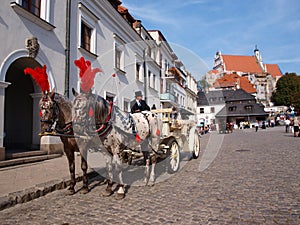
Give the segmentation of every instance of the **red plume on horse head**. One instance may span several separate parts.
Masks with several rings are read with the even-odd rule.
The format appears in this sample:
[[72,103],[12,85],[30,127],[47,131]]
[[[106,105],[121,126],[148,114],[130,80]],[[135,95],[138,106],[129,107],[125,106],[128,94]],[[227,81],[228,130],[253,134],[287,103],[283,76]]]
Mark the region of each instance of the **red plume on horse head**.
[[43,93],[44,92],[46,91],[49,92],[50,90],[50,85],[48,80],[48,76],[46,72],[46,66],[45,64],[42,68],[38,67],[34,68],[35,69],[30,68],[26,68],[24,69],[24,73],[25,75],[30,74],[31,76],[35,81],[41,89]]
[[86,93],[90,91],[94,84],[94,82],[95,76],[97,72],[101,72],[103,71],[99,68],[92,69],[91,64],[92,63],[88,60],[86,60],[82,57],[79,59],[74,61],[74,63],[80,70],[79,75],[80,81],[81,79],[80,87],[81,91],[86,92]]

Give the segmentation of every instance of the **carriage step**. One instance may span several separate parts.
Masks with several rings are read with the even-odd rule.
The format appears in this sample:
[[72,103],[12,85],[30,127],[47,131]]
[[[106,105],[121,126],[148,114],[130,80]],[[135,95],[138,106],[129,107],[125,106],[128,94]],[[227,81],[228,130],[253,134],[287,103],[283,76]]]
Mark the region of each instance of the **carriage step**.
[[19,165],[23,164],[32,163],[38,162],[51,159],[57,158],[63,156],[60,154],[50,154],[52,155],[47,155],[35,156],[27,157],[12,159],[8,160],[0,161],[0,168],[3,167],[7,167]]
[[47,151],[41,151],[35,150],[37,151],[31,151],[16,153],[7,154],[6,157],[7,160],[12,159],[21,158],[30,157],[37,156],[46,155],[48,154]]

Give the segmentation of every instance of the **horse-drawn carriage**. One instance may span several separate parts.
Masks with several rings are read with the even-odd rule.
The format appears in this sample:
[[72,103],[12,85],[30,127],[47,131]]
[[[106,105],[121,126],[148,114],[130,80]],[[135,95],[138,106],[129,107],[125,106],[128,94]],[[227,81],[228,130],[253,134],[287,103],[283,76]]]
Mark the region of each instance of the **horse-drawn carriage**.
[[[199,157],[200,151],[200,137],[196,129],[194,121],[187,119],[180,119],[180,110],[175,112],[172,108],[166,108],[162,109],[150,110],[158,115],[158,119],[162,122],[159,147],[158,151],[155,152],[160,158],[165,160],[168,173],[172,173],[177,172],[180,166],[181,153],[186,152],[190,152],[189,156],[191,156],[195,159]],[[125,150],[129,155],[129,163],[131,165],[132,159],[139,158],[140,154],[138,150],[127,149]]]
[[[129,114],[121,111],[118,107],[107,101],[102,97],[92,93],[92,88],[94,84],[94,78],[96,73],[102,71],[98,68],[92,69],[90,62],[81,57],[80,59],[74,61],[75,65],[80,69],[79,78],[81,79],[80,90],[80,94],[73,90],[74,98],[73,103],[62,95],[50,90],[50,86],[46,70],[46,65],[41,68],[25,68],[24,74],[30,74],[41,88],[42,92],[42,98],[39,104],[40,108],[41,126],[41,135],[51,135],[60,136],[64,146],[64,151],[68,159],[71,181],[68,190],[68,194],[74,194],[76,181],[75,176],[75,165],[74,152],[80,151],[82,160],[81,167],[83,171],[83,186],[80,191],[85,194],[89,191],[88,187],[87,170],[87,149],[94,144],[93,140],[95,137],[100,140],[106,151],[111,157],[107,158],[107,187],[103,195],[108,196],[113,194],[114,175],[112,171],[113,167],[117,173],[117,199],[125,198],[125,192],[121,166],[121,156],[123,151],[129,152],[133,159],[135,154],[142,151],[146,163],[145,170],[145,184],[154,184],[155,178],[155,172],[156,156],[160,156],[165,157],[167,164],[168,172],[173,173],[179,169],[181,151],[186,150],[190,151],[194,158],[198,157],[200,153],[200,141],[198,133],[195,128],[195,124],[189,120],[178,119],[179,112],[177,112],[177,119],[172,109],[165,109],[153,110],[153,112]],[[132,140],[132,133],[134,125],[136,129],[135,141]],[[151,174],[150,172],[150,160],[152,164]],[[140,150],[133,148],[140,146]],[[152,151],[156,154],[151,155]]]

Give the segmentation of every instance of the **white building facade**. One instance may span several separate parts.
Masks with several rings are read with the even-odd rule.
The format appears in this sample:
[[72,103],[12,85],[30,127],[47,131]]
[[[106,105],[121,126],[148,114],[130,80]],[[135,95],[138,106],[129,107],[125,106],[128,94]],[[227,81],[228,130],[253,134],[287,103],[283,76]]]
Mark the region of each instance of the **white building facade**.
[[[189,92],[195,91],[194,80],[191,75],[179,69],[177,58],[161,33],[149,32],[144,28],[140,21],[134,19],[130,14],[127,9],[121,6],[121,2],[116,0],[76,0],[56,1],[46,0],[36,1],[21,0],[11,1],[5,0],[1,7],[0,38],[4,40],[0,54],[0,150],[7,149],[39,149],[40,139],[38,135],[40,131],[39,110],[38,103],[41,96],[41,91],[30,76],[24,76],[24,69],[28,67],[34,68],[46,65],[51,89],[72,99],[71,88],[79,89],[78,69],[74,64],[74,60],[83,57],[91,62],[93,68],[101,68],[102,72],[97,74],[93,91],[108,100],[114,101],[123,111],[130,111],[130,104],[134,99],[135,91],[143,91],[145,99],[150,107],[154,105],[158,108],[165,104],[163,95],[167,95],[168,99],[174,105],[193,110],[193,93],[187,94],[185,87],[189,87]],[[168,78],[171,66],[180,72],[180,82]]]
[[[58,91],[64,93],[65,67],[65,40],[66,23],[64,22],[66,17],[66,10],[60,10],[67,8],[67,1],[57,1],[41,0],[39,5],[28,5],[28,1],[19,0],[15,1],[10,1],[6,0],[1,2],[0,16],[1,14],[0,37],[3,41],[1,47],[0,62],[0,148],[4,149],[3,145],[8,148],[15,149],[23,148],[30,149],[35,149],[39,147],[40,140],[38,134],[40,130],[39,113],[38,103],[41,96],[39,87],[32,81],[30,76],[24,76],[23,70],[27,67],[33,68],[38,66],[47,65],[47,71],[50,82],[50,88]],[[60,12],[55,14],[52,12]]]

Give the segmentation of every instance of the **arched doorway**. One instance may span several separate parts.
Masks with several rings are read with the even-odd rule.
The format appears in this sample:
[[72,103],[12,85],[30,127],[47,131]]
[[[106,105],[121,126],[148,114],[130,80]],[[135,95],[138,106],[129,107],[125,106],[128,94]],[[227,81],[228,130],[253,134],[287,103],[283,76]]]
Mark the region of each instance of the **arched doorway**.
[[27,67],[34,68],[41,65],[32,58],[27,57],[23,57],[14,61],[9,67],[6,73],[5,81],[11,83],[5,90],[4,125],[4,130],[5,134],[4,141],[4,145],[7,150],[12,152],[17,151],[24,151],[33,150],[39,148],[38,143],[33,143],[33,124],[37,121],[33,121],[33,111],[39,109],[34,109],[33,105],[34,101],[32,94],[40,91],[29,75],[25,76],[23,71]]

